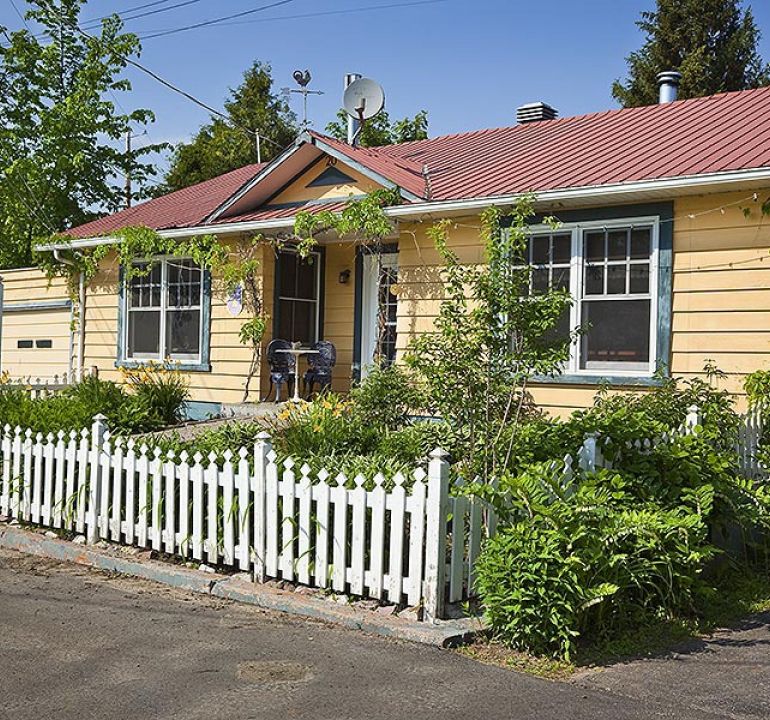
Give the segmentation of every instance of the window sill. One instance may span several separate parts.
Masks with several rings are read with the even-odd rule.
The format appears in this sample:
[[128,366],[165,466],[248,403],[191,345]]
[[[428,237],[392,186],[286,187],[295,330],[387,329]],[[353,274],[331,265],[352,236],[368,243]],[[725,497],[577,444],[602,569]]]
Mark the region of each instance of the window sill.
[[532,379],[532,383],[537,384],[585,385],[594,385],[609,384],[615,386],[657,387],[662,385],[666,382],[665,378],[646,376],[619,375],[583,374],[566,374],[554,376],[540,376]]
[[[184,372],[211,372],[211,367],[210,363],[200,363],[179,361],[181,362],[167,362],[162,364],[165,369],[172,370],[178,370]],[[148,360],[120,360],[115,362],[115,368],[135,369],[152,365],[161,365],[158,361]]]

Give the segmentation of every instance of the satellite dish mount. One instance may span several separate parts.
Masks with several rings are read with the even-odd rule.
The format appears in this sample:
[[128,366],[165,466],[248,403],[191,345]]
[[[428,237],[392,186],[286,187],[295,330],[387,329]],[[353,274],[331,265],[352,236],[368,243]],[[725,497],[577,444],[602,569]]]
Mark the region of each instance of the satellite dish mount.
[[343,97],[343,105],[349,117],[348,126],[348,143],[355,146],[366,121],[376,116],[383,110],[385,102],[385,96],[383,88],[376,81],[354,74],[348,74],[345,79],[345,91]]

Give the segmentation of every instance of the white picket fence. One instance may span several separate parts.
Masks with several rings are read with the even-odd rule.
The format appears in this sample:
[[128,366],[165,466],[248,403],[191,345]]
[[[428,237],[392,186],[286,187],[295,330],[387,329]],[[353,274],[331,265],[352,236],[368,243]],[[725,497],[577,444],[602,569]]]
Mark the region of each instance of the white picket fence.
[[57,374],[47,378],[33,377],[32,376],[7,378],[4,382],[0,383],[0,392],[5,388],[21,388],[28,392],[33,398],[44,398],[57,394],[71,385],[76,382],[75,374],[63,373],[60,375]]
[[[467,599],[473,587],[474,567],[484,539],[495,533],[496,515],[483,500],[464,493],[461,485],[450,486],[447,456],[437,448],[429,458],[427,473],[418,467],[409,477],[399,474],[390,480],[379,474],[371,480],[323,471],[316,473],[290,459],[279,463],[266,433],[259,435],[253,448],[207,456],[168,453],[122,438],[111,438],[102,416],[96,416],[90,430],[44,435],[6,426],[0,440],[0,513],[23,522],[84,534],[89,543],[105,540],[152,549],[177,556],[252,573],[256,582],[276,578],[342,593],[423,608],[426,619],[443,617],[445,605]],[[607,439],[590,433],[575,458],[567,455],[552,467],[566,481],[577,467],[587,470],[612,466]],[[762,430],[760,413],[752,411],[744,420],[738,439],[739,463],[744,473],[765,477],[755,455]],[[700,422],[697,408],[691,408],[683,426],[659,437],[627,444],[643,451],[691,432]]]
[[738,435],[736,443],[736,452],[738,456],[739,468],[744,476],[754,479],[766,479],[768,475],[767,468],[759,461],[758,452],[764,430],[763,419],[765,408],[761,405],[753,405],[743,417],[738,429]]
[[[758,480],[767,478],[768,472],[759,460],[758,453],[763,432],[763,407],[754,405],[740,418],[735,445],[735,451],[737,455],[738,469],[744,476]],[[613,460],[609,455],[608,447],[612,442],[611,438],[601,436],[597,433],[588,433],[578,454],[577,461],[582,469],[613,468]],[[674,442],[678,438],[693,433],[696,427],[700,425],[702,420],[700,410],[697,406],[690,406],[686,419],[680,426],[653,438],[639,439],[625,442],[628,449],[651,450],[661,444]],[[574,461],[569,454],[562,460],[568,474]]]
[[96,417],[91,430],[46,436],[6,425],[1,442],[0,513],[24,522],[83,533],[91,544],[101,539],[149,548],[182,557],[252,572],[256,581],[272,578],[413,606],[422,605],[427,618],[441,617],[446,599],[452,602],[465,598],[490,513],[480,500],[449,494],[448,463],[444,453],[438,449],[431,454],[427,472],[417,468],[409,479],[398,473],[389,484],[381,474],[368,483],[360,475],[352,479],[322,471],[312,478],[308,465],[298,466],[290,459],[279,464],[266,434],[260,434],[253,449],[208,456],[167,453],[108,435],[103,416]]

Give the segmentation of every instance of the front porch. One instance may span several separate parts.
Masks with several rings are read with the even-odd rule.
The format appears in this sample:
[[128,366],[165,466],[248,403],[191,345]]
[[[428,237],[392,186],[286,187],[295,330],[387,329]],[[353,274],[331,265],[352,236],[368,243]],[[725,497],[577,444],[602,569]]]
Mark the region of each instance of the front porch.
[[[346,393],[353,382],[359,380],[376,359],[391,363],[396,357],[398,300],[396,284],[398,280],[398,253],[396,244],[384,246],[380,253],[350,242],[320,244],[305,260],[289,247],[272,253],[266,252],[263,261],[263,300],[268,322],[262,347],[260,399],[266,397],[269,387],[269,365],[265,350],[272,339],[281,339],[307,347],[320,340],[331,342],[335,346],[337,359],[332,374],[332,391]],[[297,375],[301,378],[307,367],[307,358],[301,357],[298,364]]]

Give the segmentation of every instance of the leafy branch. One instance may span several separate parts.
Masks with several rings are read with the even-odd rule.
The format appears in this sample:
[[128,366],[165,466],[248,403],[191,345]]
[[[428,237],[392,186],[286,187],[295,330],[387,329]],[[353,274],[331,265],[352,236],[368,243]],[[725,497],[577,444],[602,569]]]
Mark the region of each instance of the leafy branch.
[[326,211],[315,213],[300,210],[295,217],[294,234],[297,244],[297,250],[301,257],[306,257],[317,244],[320,236],[330,232],[335,232],[339,238],[353,237],[368,245],[378,245],[393,232],[393,224],[384,212],[384,208],[401,204],[400,188],[374,190],[361,199],[349,199],[340,212]]

